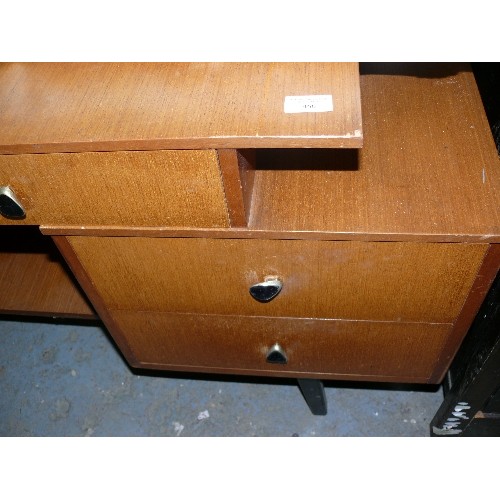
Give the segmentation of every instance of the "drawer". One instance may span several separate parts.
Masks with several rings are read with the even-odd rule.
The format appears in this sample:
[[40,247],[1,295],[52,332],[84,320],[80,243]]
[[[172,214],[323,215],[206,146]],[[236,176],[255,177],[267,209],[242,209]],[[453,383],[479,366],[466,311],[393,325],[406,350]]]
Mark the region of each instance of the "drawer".
[[4,155],[0,155],[0,186],[9,186],[25,208],[26,219],[13,221],[0,217],[0,224],[8,223],[74,225],[182,226],[187,227],[228,227],[228,215],[216,151],[212,150],[195,151],[153,151]]
[[[111,315],[134,357],[141,362],[137,366],[162,369],[204,371],[221,371],[228,370],[234,373],[268,374],[299,377],[304,374],[335,378],[393,379],[401,381],[427,382],[442,349],[451,325],[439,324],[372,322],[229,316],[185,315],[162,313],[141,313],[125,311],[112,311]],[[287,357],[287,364],[272,364],[266,361],[266,354],[278,342]]]
[[[407,322],[450,323],[454,321],[461,310],[484,256],[488,245],[424,243],[227,239],[181,238],[102,237],[75,236],[67,238],[108,309],[205,314],[342,319]],[[257,302],[249,293],[249,288],[270,276],[278,276],[283,284],[281,292],[268,303]]]

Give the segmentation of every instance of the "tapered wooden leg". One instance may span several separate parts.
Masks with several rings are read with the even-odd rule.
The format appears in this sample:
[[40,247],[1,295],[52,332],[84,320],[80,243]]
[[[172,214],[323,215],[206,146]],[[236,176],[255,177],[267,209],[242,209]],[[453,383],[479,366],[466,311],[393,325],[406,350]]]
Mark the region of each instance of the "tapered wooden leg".
[[297,379],[301,391],[311,411],[315,415],[327,415],[327,405],[324,388],[322,381],[314,379]]

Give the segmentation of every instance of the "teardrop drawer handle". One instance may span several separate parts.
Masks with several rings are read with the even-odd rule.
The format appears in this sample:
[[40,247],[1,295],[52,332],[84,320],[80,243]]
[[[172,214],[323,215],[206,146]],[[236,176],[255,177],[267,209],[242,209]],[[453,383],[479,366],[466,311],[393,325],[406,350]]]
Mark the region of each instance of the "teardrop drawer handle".
[[274,364],[286,364],[288,361],[287,355],[281,346],[277,342],[267,353],[266,358],[266,362]]
[[276,278],[268,279],[263,282],[255,284],[250,287],[249,291],[252,297],[256,300],[260,302],[268,302],[274,298],[278,295],[282,288],[282,282]]
[[25,211],[22,205],[10,187],[6,186],[0,186],[0,214],[6,218],[15,219],[23,219],[26,215]]

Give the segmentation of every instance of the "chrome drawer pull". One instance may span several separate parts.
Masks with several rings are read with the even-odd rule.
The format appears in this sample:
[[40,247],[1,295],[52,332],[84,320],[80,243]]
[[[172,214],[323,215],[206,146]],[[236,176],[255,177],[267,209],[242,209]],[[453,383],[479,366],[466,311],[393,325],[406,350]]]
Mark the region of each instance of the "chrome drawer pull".
[[268,363],[279,364],[286,364],[288,361],[288,359],[285,352],[277,342],[268,352],[266,356],[266,360]]
[[252,297],[256,300],[260,302],[268,302],[274,298],[278,295],[282,288],[282,283],[279,279],[275,278],[271,278],[264,281],[265,282],[258,283],[250,287],[249,291]]
[[0,189],[0,214],[5,217],[12,219],[23,219],[26,215],[25,211],[22,205],[10,187],[6,186],[2,186]]

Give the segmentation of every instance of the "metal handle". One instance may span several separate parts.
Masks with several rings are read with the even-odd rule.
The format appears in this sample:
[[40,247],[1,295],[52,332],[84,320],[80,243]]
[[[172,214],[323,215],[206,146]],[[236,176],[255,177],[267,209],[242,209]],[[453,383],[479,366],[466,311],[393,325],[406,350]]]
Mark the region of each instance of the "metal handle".
[[21,203],[18,199],[15,194],[9,186],[2,186],[0,189],[0,214],[6,218],[15,219],[23,219],[26,215],[25,211]]
[[264,282],[258,283],[250,287],[249,291],[252,297],[256,300],[260,302],[268,302],[277,296],[281,290],[283,285],[281,281],[277,278],[267,278]]
[[267,353],[266,358],[267,363],[279,364],[286,364],[288,361],[287,355],[281,346],[277,342]]

